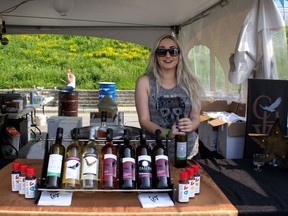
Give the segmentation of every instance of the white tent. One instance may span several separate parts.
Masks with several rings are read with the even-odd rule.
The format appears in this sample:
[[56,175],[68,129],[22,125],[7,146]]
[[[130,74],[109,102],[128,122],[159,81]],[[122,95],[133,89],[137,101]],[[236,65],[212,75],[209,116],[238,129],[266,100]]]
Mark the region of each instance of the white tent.
[[[230,66],[229,63],[229,57],[235,50],[240,31],[247,16],[253,8],[261,2],[265,1],[274,4],[273,0],[181,0],[177,1],[173,0],[25,0],[0,0],[0,15],[6,25],[6,30],[8,34],[61,34],[84,35],[109,38],[132,42],[146,46],[151,47],[157,38],[164,33],[176,32],[187,51],[195,46],[200,45],[204,45],[209,48],[211,57],[218,59],[222,67],[225,74],[225,89],[228,90],[230,84],[228,80]],[[272,19],[277,11],[268,9],[268,11],[262,10],[268,20]],[[215,82],[214,67],[214,63],[210,59],[210,69],[211,83]],[[210,89],[215,90],[215,85],[210,83]],[[266,41],[261,41],[262,45]]]

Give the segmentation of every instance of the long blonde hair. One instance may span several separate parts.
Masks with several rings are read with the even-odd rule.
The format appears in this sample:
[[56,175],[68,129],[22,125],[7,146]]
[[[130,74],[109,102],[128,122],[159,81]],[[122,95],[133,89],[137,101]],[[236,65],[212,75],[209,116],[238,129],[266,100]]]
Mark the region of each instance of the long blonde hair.
[[167,38],[173,40],[177,45],[180,51],[179,60],[176,71],[177,81],[177,85],[185,91],[189,97],[191,102],[193,112],[200,112],[201,108],[201,99],[204,95],[204,91],[198,79],[194,74],[190,66],[189,60],[188,60],[187,56],[183,54],[183,49],[178,40],[172,35],[163,35],[156,42],[150,55],[148,64],[146,70],[146,75],[151,75],[155,76],[158,90],[161,82],[160,75],[159,76],[160,70],[159,65],[156,56],[155,51],[159,45],[162,40]]

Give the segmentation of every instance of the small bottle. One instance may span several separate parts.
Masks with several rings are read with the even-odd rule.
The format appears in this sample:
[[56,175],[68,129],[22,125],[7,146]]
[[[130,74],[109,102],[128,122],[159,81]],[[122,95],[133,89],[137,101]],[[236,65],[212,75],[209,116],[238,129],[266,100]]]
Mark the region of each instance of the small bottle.
[[161,130],[157,129],[155,132],[155,136],[156,144],[152,152],[153,158],[152,163],[153,161],[154,171],[154,184],[155,188],[159,189],[163,189],[168,188],[171,184],[170,177],[170,173],[168,157],[168,151],[166,145],[163,145],[162,143]]
[[31,167],[27,168],[27,170],[25,182],[25,198],[32,199],[34,199],[35,198],[37,182],[35,175],[35,169]]
[[117,149],[114,147],[113,142],[113,130],[109,127],[106,132],[107,136],[106,139],[106,143],[102,149],[101,151],[100,162],[100,180],[101,188],[104,189],[115,189],[117,186]]
[[88,143],[84,146],[82,150],[81,163],[81,175],[80,180],[81,184],[81,188],[86,189],[95,189],[98,187],[99,157],[99,152],[97,147],[95,143],[95,135],[96,131],[94,127],[90,127],[90,134]]
[[124,129],[124,138],[123,136],[124,141],[124,145],[120,147],[119,154],[119,188],[124,189],[135,189],[136,187],[136,181],[135,174],[136,176],[135,169],[135,149],[133,145],[131,145],[130,140],[130,130],[128,129]]
[[152,165],[152,156],[151,158],[152,152],[150,146],[148,146],[146,142],[146,138],[145,129],[140,129],[140,145],[136,148],[137,168],[138,166],[137,173],[137,185],[138,189],[152,189],[153,187]]
[[180,179],[178,183],[178,202],[183,203],[188,203],[189,201],[189,189],[188,176],[188,172],[182,171],[180,171]]
[[57,129],[55,142],[51,146],[49,152],[49,156],[47,172],[47,188],[60,188],[61,184],[62,175],[63,167],[63,161],[65,152],[65,148],[62,143],[63,133],[63,128],[59,127]]
[[19,194],[24,195],[25,193],[25,185],[26,173],[28,166],[27,164],[21,164],[20,167],[19,183],[20,188],[19,189]]
[[101,114],[101,124],[97,131],[97,138],[100,139],[105,139],[107,135],[106,133],[107,131],[107,113],[106,111],[102,111]]
[[190,166],[194,169],[195,186],[195,195],[200,193],[200,189],[201,177],[199,171],[199,166],[195,164],[195,165]]
[[189,190],[189,198],[194,198],[195,196],[195,183],[194,172],[194,168],[190,167],[188,168],[186,168],[186,172],[188,172],[188,176]]
[[183,168],[187,166],[187,147],[188,149],[187,140],[187,134],[178,134],[176,135],[175,136],[175,151],[174,166],[178,168]]
[[63,172],[62,184],[62,188],[69,188],[71,189],[80,188],[80,168],[81,164],[80,159],[81,151],[81,147],[78,141],[79,128],[74,128],[71,132],[72,141],[70,145],[67,147]]
[[18,162],[14,162],[12,165],[11,181],[11,185],[13,193],[14,192],[19,191],[20,187],[19,181],[20,171],[20,163]]
[[123,139],[124,133],[124,128],[125,130],[124,123],[124,112],[118,112],[118,123],[117,128],[115,132],[115,137],[117,137],[117,139]]

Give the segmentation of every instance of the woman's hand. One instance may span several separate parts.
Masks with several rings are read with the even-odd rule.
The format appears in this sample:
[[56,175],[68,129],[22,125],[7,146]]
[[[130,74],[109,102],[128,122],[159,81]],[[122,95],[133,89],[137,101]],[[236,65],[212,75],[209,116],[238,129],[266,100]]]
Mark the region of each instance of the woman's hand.
[[181,118],[178,122],[178,130],[182,132],[188,133],[193,132],[198,125],[194,125],[192,120],[189,118]]

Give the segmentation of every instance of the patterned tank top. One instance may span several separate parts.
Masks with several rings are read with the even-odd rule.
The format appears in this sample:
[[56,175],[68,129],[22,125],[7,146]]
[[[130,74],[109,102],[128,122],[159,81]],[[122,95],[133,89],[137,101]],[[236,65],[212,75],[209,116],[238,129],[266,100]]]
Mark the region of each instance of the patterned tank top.
[[[164,128],[171,128],[176,121],[177,117],[180,116],[188,117],[191,110],[191,106],[190,99],[185,91],[181,88],[178,85],[170,89],[165,89],[160,85],[157,93],[156,78],[153,76],[148,76],[150,88],[149,104],[150,112],[150,117],[153,122]],[[198,150],[198,143],[195,147],[195,141],[198,135],[194,132],[188,134],[188,156],[192,157],[197,154]],[[173,159],[174,152],[174,148],[169,148],[169,157]]]

